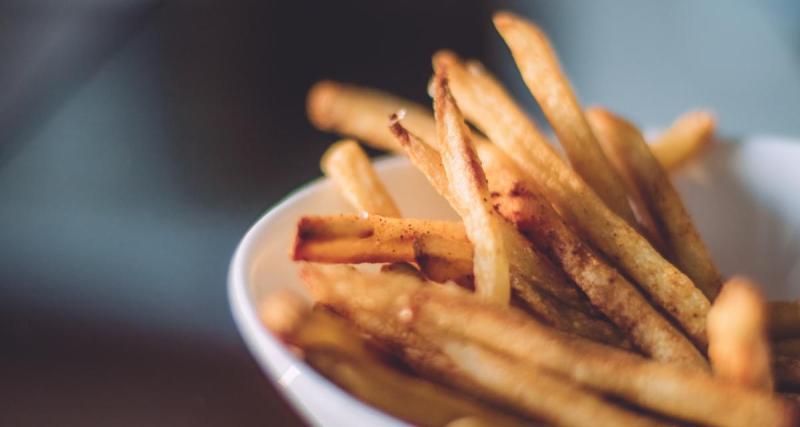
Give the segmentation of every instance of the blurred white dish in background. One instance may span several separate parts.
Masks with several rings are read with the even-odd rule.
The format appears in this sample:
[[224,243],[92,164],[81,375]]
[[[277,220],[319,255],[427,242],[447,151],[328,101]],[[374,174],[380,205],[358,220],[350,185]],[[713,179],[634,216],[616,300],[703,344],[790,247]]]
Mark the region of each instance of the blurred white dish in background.
[[[692,163],[675,173],[674,179],[699,229],[723,274],[744,274],[759,281],[770,299],[800,297],[800,141],[785,138],[761,136],[717,144]],[[248,347],[262,368],[303,417],[312,424],[322,426],[397,426],[406,424],[357,400],[331,383],[296,357],[262,326],[258,317],[258,304],[272,290],[287,288],[306,294],[288,254],[297,222],[302,215],[347,213],[353,211],[329,181],[322,179],[306,185],[273,208],[249,230],[237,248],[230,267],[228,281],[230,302],[236,323]],[[403,158],[388,158],[376,162],[376,168],[406,217],[457,219],[445,201],[438,196],[420,173]]]

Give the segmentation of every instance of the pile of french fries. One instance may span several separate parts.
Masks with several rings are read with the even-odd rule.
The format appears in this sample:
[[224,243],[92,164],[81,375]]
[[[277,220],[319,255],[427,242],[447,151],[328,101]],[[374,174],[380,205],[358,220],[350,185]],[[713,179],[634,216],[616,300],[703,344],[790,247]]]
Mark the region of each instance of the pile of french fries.
[[[338,141],[322,156],[321,167],[359,214],[302,217],[299,222],[291,254],[314,301],[313,307],[292,293],[275,293],[262,302],[263,324],[302,354],[309,364],[356,397],[410,423],[427,426],[594,425],[646,425],[785,426],[799,423],[793,390],[800,382],[800,304],[789,302],[765,303],[756,284],[738,276],[724,282],[668,174],[694,157],[714,138],[715,118],[705,110],[682,115],[662,136],[648,143],[634,124],[604,108],[582,108],[545,34],[536,25],[508,12],[495,14],[494,25],[507,44],[525,82],[544,113],[565,155],[566,161],[498,81],[480,64],[445,50],[435,53],[429,88],[433,109],[372,89],[323,80],[311,89],[307,106],[310,119],[317,127],[408,157],[461,218],[459,222],[405,218],[375,172],[367,156],[355,140]],[[355,264],[380,264],[380,270],[363,268]]]

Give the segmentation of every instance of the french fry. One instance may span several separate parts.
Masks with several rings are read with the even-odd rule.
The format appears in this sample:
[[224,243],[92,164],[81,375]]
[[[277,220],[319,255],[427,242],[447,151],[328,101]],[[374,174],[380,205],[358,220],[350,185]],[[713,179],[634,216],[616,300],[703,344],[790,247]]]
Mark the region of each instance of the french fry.
[[526,421],[504,414],[459,393],[428,381],[401,373],[381,362],[375,353],[367,349],[367,343],[342,319],[324,310],[297,309],[302,303],[293,300],[287,293],[269,296],[262,308],[262,315],[268,328],[275,331],[285,340],[302,349],[309,364],[332,381],[367,403],[416,425],[438,427],[460,418],[471,417],[489,421],[494,425],[510,426],[528,424]]
[[[518,271],[522,281],[530,282],[566,303],[575,307],[586,309],[587,305],[585,299],[572,284],[568,283],[562,274],[555,269],[542,255],[535,252],[524,238],[509,224],[502,221],[499,225],[511,264],[513,270]],[[452,196],[449,187],[449,183],[439,153],[413,134],[407,131],[396,119],[391,125],[391,129],[405,149],[412,162],[426,177],[438,193],[444,197],[457,212],[462,208],[457,199]],[[493,146],[487,142],[476,144],[479,151],[488,149]]]
[[404,123],[427,141],[436,141],[436,130],[430,109],[414,102],[394,96],[382,91],[325,80],[316,83],[309,91],[306,104],[308,117],[317,128],[355,138],[370,144],[377,148],[397,152],[403,151],[385,125],[387,117],[401,110],[405,111]]
[[662,234],[655,219],[646,204],[644,196],[637,184],[635,173],[625,159],[625,146],[616,138],[611,138],[595,125],[590,109],[585,115],[606,156],[624,183],[629,200],[641,231],[651,244],[661,252],[665,254],[666,246]]
[[449,339],[443,346],[443,351],[466,376],[475,382],[483,393],[493,397],[497,401],[553,424],[567,426],[593,426],[599,423],[617,426],[653,426],[662,424],[653,419],[621,408],[604,401],[601,396],[587,391],[574,383],[566,381],[543,370],[529,367],[519,369],[514,360],[476,345]]
[[716,119],[711,112],[700,110],[698,111],[691,111],[681,116],[661,135],[651,144],[651,149],[654,155],[665,170],[670,171],[678,168],[691,158],[696,156],[707,147],[712,140],[716,125]]
[[672,184],[669,177],[652,154],[644,138],[634,125],[606,110],[599,108],[588,109],[587,114],[595,129],[604,135],[603,139],[615,141],[612,145],[618,146],[618,153],[633,173],[634,179],[645,202],[663,232],[668,250],[677,265],[709,299],[715,298],[721,286],[721,276],[712,259],[677,191]]
[[473,266],[476,294],[480,297],[499,304],[508,304],[510,297],[509,263],[500,227],[501,221],[489,202],[488,184],[472,144],[470,132],[447,87],[446,77],[442,74],[436,74],[434,85],[434,108],[440,153],[449,184],[450,194],[460,203],[458,211],[464,223],[467,235],[474,249]]
[[[418,370],[465,392],[477,393],[485,399],[527,415],[560,425],[594,425],[598,420],[615,425],[651,425],[650,420],[605,402],[595,394],[534,367],[521,368],[508,358],[453,339],[432,330],[423,332],[421,336],[407,326],[415,320],[406,316],[412,314],[413,299],[419,296],[428,299],[418,292],[422,283],[407,277],[394,277],[364,274],[345,267],[329,268],[307,265],[300,271],[315,298],[321,303],[344,315],[365,332],[385,341],[391,346],[400,346],[405,360]],[[479,301],[457,289],[445,286],[425,286],[437,294]],[[507,312],[509,308],[497,308],[501,312]],[[483,301],[482,305],[496,305]]]
[[774,339],[795,338],[800,336],[800,301],[772,301],[768,302],[768,325],[769,335]]
[[[357,143],[347,139],[334,144],[321,159],[321,167],[361,215],[309,216],[299,219],[292,259],[331,264],[380,264],[380,270],[342,265],[302,264],[300,274],[317,306],[313,311],[304,299],[289,293],[269,295],[261,321],[318,371],[356,397],[416,425],[467,427],[498,425],[659,425],[672,422],[720,426],[800,426],[800,408],[791,392],[800,386],[800,302],[765,302],[752,283],[735,277],[722,288],[721,276],[668,175],[711,142],[717,121],[707,111],[686,112],[650,146],[634,125],[601,108],[583,110],[546,35],[536,25],[509,12],[499,12],[492,21],[507,44],[523,78],[563,147],[571,168],[497,80],[477,61],[464,62],[449,50],[433,56],[434,75],[428,86],[434,109],[377,90],[324,80],[310,88],[306,111],[314,126],[396,153],[404,153],[461,217],[462,222],[404,219]],[[491,140],[471,134],[466,119]],[[707,349],[713,371],[702,353]]]
[[611,323],[604,319],[592,316],[581,310],[568,306],[524,283],[519,283],[512,280],[515,293],[525,304],[528,309],[542,322],[559,330],[578,336],[605,344],[626,349],[633,349],[630,341]]
[[529,180],[528,184],[549,200],[564,219],[642,288],[654,302],[672,316],[699,346],[704,347],[706,342],[705,318],[710,305],[709,301],[690,279],[666,260],[651,244],[623,219],[613,213],[573,170],[567,166],[546,141],[539,137],[540,133],[499,83],[480,66],[465,67],[457,61],[446,63],[453,93],[465,115],[512,159]]
[[398,217],[402,215],[393,200],[374,170],[368,157],[354,140],[343,140],[334,144],[326,151],[321,160],[321,168],[325,174],[333,180],[349,203],[355,207],[358,211],[390,217]]
[[[436,348],[436,343],[447,338],[460,338],[516,359],[520,370],[541,368],[574,381],[588,388],[612,395],[639,406],[682,420],[716,426],[779,426],[794,425],[798,418],[797,408],[792,404],[770,393],[720,381],[700,372],[645,359],[633,354],[567,335],[539,324],[513,308],[502,308],[471,297],[461,289],[444,286],[427,286],[411,278],[361,273],[347,267],[305,265],[300,271],[314,299],[349,318],[361,328],[376,337],[396,344],[405,358],[418,366],[424,365],[437,372],[446,371],[453,363]],[[569,410],[581,411],[581,405],[572,405]]]
[[563,73],[556,54],[550,45],[547,36],[534,24],[507,12],[500,12],[493,17],[498,31],[508,46],[526,84],[546,116],[565,151],[574,169],[608,206],[614,212],[632,225],[636,223],[625,193],[623,183],[603,153],[583,114],[583,111],[566,77]]
[[547,202],[525,185],[517,168],[496,157],[494,151],[484,150],[481,159],[487,173],[492,172],[494,179],[490,184],[493,203],[500,213],[514,224],[539,247],[542,252],[548,254],[586,294],[593,305],[602,312],[645,353],[658,360],[704,369],[708,368],[705,359],[685,336],[667,321],[626,278],[602,259],[569,228]]
[[427,242],[425,255],[451,260],[462,266],[468,266],[468,270],[458,272],[458,276],[448,278],[450,281],[470,273],[472,266],[472,248],[464,230],[463,224],[457,222],[383,217],[375,215],[364,216],[354,215],[335,215],[331,216],[305,216],[299,220],[292,256],[295,261],[301,260],[330,263],[374,263],[415,262],[418,255],[414,245],[420,242]]
[[[329,263],[381,263],[416,262],[428,278],[439,282],[453,281],[461,284],[472,283],[472,247],[464,231],[463,224],[455,222],[411,219],[386,218],[377,216],[336,215],[332,216],[307,216],[300,219],[292,255],[293,260]],[[625,339],[615,327],[604,320],[596,318],[541,292],[531,277],[512,262],[511,282],[515,292],[537,316],[547,323],[559,329],[615,346],[630,347]]]
[[[502,222],[501,226],[511,265],[511,285],[515,292],[540,319],[559,329],[612,345],[629,348],[630,344],[621,336],[619,331],[604,320],[596,319],[584,313],[593,311],[584,298],[574,293],[574,287],[563,278],[542,255],[535,253],[522,235],[509,224]],[[452,197],[447,186],[439,154],[403,128],[396,120],[392,125],[393,130],[407,150],[412,161],[427,177],[437,191],[450,202],[456,208],[458,201]],[[447,263],[435,262],[422,269],[429,273],[434,280],[441,282],[445,274],[452,274],[452,266]],[[493,145],[486,143],[477,144],[478,152],[493,151],[499,155]],[[557,301],[545,294],[540,293],[538,288],[558,297]],[[421,264],[429,264],[426,256],[426,260],[417,260]],[[433,257],[434,262],[442,257]]]
[[[434,185],[451,203],[455,203],[447,190],[443,193],[442,188],[447,188],[447,180],[437,151],[426,144],[436,140],[435,133],[435,125],[432,115],[422,107],[410,107],[413,103],[376,90],[324,81],[317,84],[309,95],[308,107],[309,115],[318,127],[357,137],[378,148],[385,148],[391,145],[382,139],[382,119],[376,112],[394,112],[406,108],[403,124],[412,126],[414,131],[428,136],[428,141],[412,138],[425,145],[411,144],[420,155],[434,154],[438,160],[438,165],[433,165],[434,169],[438,168],[438,174],[430,168],[431,164],[415,162],[418,167],[429,166],[428,170],[422,170],[429,179],[438,179],[440,183]],[[575,291],[574,287],[566,283],[559,273],[524,246],[524,238],[515,235],[513,231],[504,226],[505,242],[511,246],[508,251],[513,260],[517,259],[516,265],[526,277],[531,277],[550,292],[566,303],[578,306],[585,305],[579,293]],[[475,137],[476,145],[483,145],[486,141]]]
[[715,376],[746,386],[769,390],[773,388],[770,364],[770,353],[766,333],[766,317],[764,300],[756,286],[748,280],[741,278],[734,278],[726,282],[708,314],[709,354]]
[[[448,252],[455,252],[452,248],[452,242],[439,239],[420,239],[414,242],[414,258],[424,276],[433,281],[441,283],[453,281],[465,287],[473,288],[474,282],[472,255],[472,247],[469,242],[458,248],[459,256],[455,257],[446,256]],[[466,254],[466,258],[459,255]]]

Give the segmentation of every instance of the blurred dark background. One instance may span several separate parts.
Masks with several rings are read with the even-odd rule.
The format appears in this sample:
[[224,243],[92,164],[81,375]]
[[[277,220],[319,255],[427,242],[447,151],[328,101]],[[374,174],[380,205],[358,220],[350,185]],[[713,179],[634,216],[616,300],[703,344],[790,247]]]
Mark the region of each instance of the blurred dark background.
[[491,11],[511,7],[535,19],[549,32],[584,103],[602,103],[633,117],[646,127],[663,126],[687,108],[706,105],[718,111],[724,133],[800,134],[800,5],[790,0],[776,0],[749,4],[639,1],[590,2],[414,1],[389,2],[80,0],[0,0],[0,425],[299,425],[299,420],[256,367],[233,326],[226,296],[226,271],[233,249],[250,224],[293,188],[319,175],[318,157],[334,137],[315,131],[304,118],[305,91],[319,78],[334,78],[388,89],[425,103],[430,54],[444,46],[484,61],[504,78],[535,115],[536,111],[490,22]]

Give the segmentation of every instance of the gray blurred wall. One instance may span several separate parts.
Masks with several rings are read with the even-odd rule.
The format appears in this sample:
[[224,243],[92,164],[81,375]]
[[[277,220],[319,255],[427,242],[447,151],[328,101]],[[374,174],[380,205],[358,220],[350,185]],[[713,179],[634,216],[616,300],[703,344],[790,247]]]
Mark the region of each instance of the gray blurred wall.
[[[746,1],[705,1],[605,0],[601,1],[553,1],[501,2],[499,6],[517,10],[534,19],[547,30],[584,105],[603,104],[629,116],[645,127],[664,126],[683,110],[699,106],[709,107],[717,112],[723,132],[730,135],[761,133],[800,135],[800,2],[788,0]],[[491,36],[496,67],[531,109],[535,110],[533,102],[518,76],[505,47],[497,36]]]

